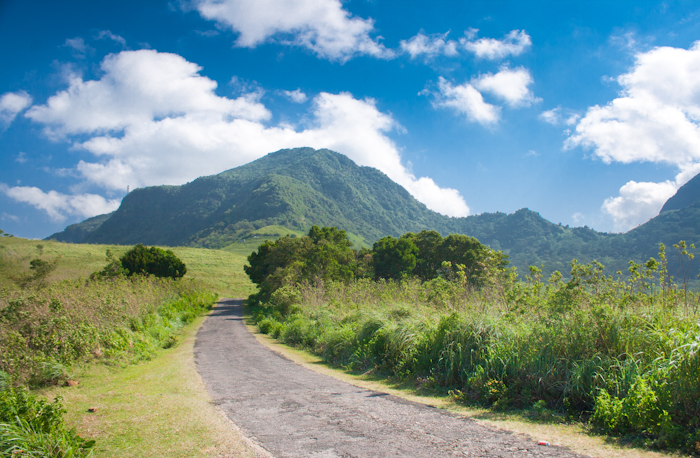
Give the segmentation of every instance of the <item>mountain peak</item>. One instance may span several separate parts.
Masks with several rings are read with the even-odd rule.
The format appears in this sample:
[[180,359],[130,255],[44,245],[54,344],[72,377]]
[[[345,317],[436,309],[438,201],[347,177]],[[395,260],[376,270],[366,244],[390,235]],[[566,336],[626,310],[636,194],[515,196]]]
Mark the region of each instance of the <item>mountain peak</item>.
[[680,187],[672,197],[668,199],[662,208],[660,214],[668,211],[681,209],[689,206],[700,200],[700,173],[690,180],[684,185]]

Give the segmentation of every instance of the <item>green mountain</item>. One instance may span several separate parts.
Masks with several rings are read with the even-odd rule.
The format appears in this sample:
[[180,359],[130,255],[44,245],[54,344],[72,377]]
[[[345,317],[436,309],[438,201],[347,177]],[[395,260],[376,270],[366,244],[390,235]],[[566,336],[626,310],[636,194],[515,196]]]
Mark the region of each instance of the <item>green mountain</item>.
[[664,205],[659,213],[663,213],[667,211],[680,209],[688,206],[700,200],[700,174],[693,178],[680,188],[677,191]]
[[459,233],[474,236],[484,243],[509,254],[512,263],[522,273],[530,265],[545,265],[545,274],[557,270],[566,273],[573,258],[585,263],[597,259],[607,266],[625,271],[629,259],[640,261],[657,254],[659,241],[670,245],[683,238],[689,243],[700,242],[695,229],[700,221],[700,209],[693,205],[665,212],[643,225],[625,234],[600,233],[586,227],[572,228],[551,223],[532,210],[522,209],[511,214],[487,213],[461,218],[446,217],[430,210],[376,168],[358,166],[346,156],[327,150],[300,148],[277,151],[250,163],[213,176],[201,177],[182,186],[159,186],[137,189],[126,196],[119,209],[109,215],[102,215],[72,226],[48,238],[76,243],[136,244],[175,246],[194,246],[249,251],[265,238],[305,232],[313,225],[337,226],[347,231],[356,245],[369,245],[385,235],[396,236],[425,229],[436,230],[442,234]]
[[105,221],[111,217],[112,213],[109,213],[89,218],[80,223],[69,225],[62,232],[56,233],[47,238],[46,240],[55,240],[60,242],[75,243],[80,243],[91,233],[101,226]]

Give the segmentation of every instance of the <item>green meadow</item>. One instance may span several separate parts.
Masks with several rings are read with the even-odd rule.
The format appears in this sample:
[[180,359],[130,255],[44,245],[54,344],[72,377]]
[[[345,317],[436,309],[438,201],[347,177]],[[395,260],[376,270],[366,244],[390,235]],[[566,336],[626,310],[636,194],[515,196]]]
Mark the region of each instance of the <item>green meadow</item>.
[[[91,277],[92,273],[103,269],[107,263],[107,252],[118,258],[131,247],[104,245],[78,245],[3,237],[0,241],[0,417],[0,448],[13,456],[77,457],[98,456],[143,456],[148,449],[148,456],[248,456],[250,452],[242,438],[210,403],[192,360],[192,347],[198,324],[220,296],[244,297],[256,290],[243,272],[244,256],[224,251],[192,248],[173,248],[174,254],[187,264],[187,273],[183,279],[158,278],[150,276]],[[171,414],[182,415],[183,422],[172,418]],[[87,409],[96,410],[86,416]]]

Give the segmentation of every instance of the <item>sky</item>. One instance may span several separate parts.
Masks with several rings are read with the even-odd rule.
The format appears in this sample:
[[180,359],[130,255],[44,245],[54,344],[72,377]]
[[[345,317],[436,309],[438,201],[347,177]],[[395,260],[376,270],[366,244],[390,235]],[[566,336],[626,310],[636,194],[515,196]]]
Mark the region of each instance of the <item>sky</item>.
[[128,189],[165,184],[178,185],[248,163],[278,149],[307,146],[335,150],[361,165],[378,168],[433,210],[453,217],[530,208],[552,222],[610,232],[625,232],[657,215],[664,202],[700,170],[700,4],[695,1],[620,1],[292,0],[73,0],[69,2],[0,0],[0,229],[17,236],[41,239],[72,224],[117,209]]

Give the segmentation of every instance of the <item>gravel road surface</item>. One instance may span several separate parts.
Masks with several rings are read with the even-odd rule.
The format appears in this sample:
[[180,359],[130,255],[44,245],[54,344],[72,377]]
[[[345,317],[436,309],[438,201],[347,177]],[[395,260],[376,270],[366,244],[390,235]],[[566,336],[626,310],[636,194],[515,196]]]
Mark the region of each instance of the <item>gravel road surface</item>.
[[544,446],[502,430],[490,429],[470,419],[383,393],[363,389],[302,367],[260,344],[243,324],[241,300],[224,300],[219,303],[198,332],[194,350],[197,367],[215,404],[219,405],[228,417],[249,438],[276,457],[411,457],[415,458],[462,457],[581,457],[560,447]]

